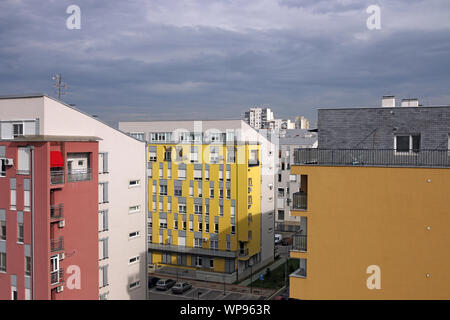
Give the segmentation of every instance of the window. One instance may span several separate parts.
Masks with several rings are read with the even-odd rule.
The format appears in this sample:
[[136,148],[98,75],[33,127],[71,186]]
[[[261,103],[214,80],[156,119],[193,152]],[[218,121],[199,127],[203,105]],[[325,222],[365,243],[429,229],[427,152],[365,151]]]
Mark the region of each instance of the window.
[[205,232],[209,232],[209,222],[206,222],[205,225]]
[[223,170],[219,170],[219,180],[223,180]]
[[210,268],[214,268],[214,259],[211,259],[210,257],[210,263],[209,264]]
[[284,210],[278,210],[278,220],[284,220]]
[[13,135],[14,139],[16,137],[23,136],[23,123],[14,123],[13,126]]
[[160,185],[160,190],[159,194],[162,195],[167,195],[167,185]]
[[208,215],[209,215],[209,204],[205,204],[205,214]]
[[219,215],[222,216],[223,216],[223,205],[219,205]]
[[197,163],[198,161],[198,147],[192,147],[191,149],[190,158],[190,162],[193,163]]
[[160,226],[159,224],[160,229],[167,229],[167,219],[160,218],[159,220]]
[[210,249],[213,249],[218,250],[218,240],[210,240]]
[[227,199],[230,199],[231,197],[231,191],[228,187],[226,190],[226,195]]
[[278,188],[278,196],[280,197],[284,197],[284,188]]
[[0,240],[6,240],[7,229],[6,228],[6,220],[0,220]]
[[201,232],[203,228],[203,226],[202,222],[199,222],[198,225],[198,231]]
[[134,137],[136,139],[141,141],[145,141],[145,134],[143,133],[130,133],[130,136]]
[[194,169],[194,179],[197,180],[202,180],[202,169]]
[[198,197],[202,197],[202,186],[200,185],[198,185]]
[[208,180],[209,180],[209,169],[205,169],[205,179]]
[[195,238],[194,241],[194,247],[199,248],[203,247],[202,246],[202,239],[200,238]]
[[210,162],[213,163],[217,163],[219,160],[219,150],[218,146],[210,146]]
[[25,258],[25,275],[27,276],[31,276],[31,257],[27,256]]
[[250,150],[249,160],[249,164],[250,166],[255,165],[259,165],[258,158],[258,150]]
[[10,193],[10,198],[11,196],[10,203],[10,209],[12,210],[16,210],[16,190],[11,190]]
[[189,195],[192,197],[194,194],[193,188],[192,184],[189,188]]
[[18,222],[17,225],[17,242],[22,243],[24,242],[24,227],[23,222]]
[[20,174],[24,174],[28,175],[30,172],[30,149],[28,148],[18,148],[18,162],[17,173]]
[[186,207],[187,209],[186,204],[179,204],[178,209],[179,209],[179,213],[185,213],[187,212]]
[[131,239],[136,238],[140,236],[140,232],[139,231],[136,231],[129,233],[129,239]]
[[131,180],[129,183],[129,187],[136,187],[140,186],[140,180]]
[[186,178],[186,169],[182,169],[178,168],[178,179],[182,179],[185,180]]
[[163,177],[163,168],[159,168],[159,178],[162,179]]
[[176,196],[180,196],[181,198],[182,194],[182,185],[174,185],[174,195]]
[[235,161],[235,148],[233,147],[227,147],[227,163],[234,163]]
[[202,204],[194,204],[194,213],[197,214],[202,214]]
[[178,220],[174,220],[174,229],[177,230],[178,228]]
[[231,225],[231,234],[235,234],[235,225]]
[[420,150],[420,135],[400,135],[395,137],[395,148],[396,152],[403,152],[407,153],[411,152],[418,153]]
[[215,223],[215,233],[218,233],[219,231],[219,224],[217,223]]
[[6,272],[6,252],[0,252],[0,271],[2,272]]
[[189,230],[192,231],[193,231],[193,221],[189,221]]
[[210,198],[214,198],[214,187],[210,187]]
[[297,180],[297,176],[295,175],[290,175],[289,179],[290,179],[291,182],[295,182]]
[[172,160],[172,147],[169,147],[165,149],[164,156],[164,161],[169,162],[173,161]]
[[183,225],[183,230],[186,231],[186,221],[183,221],[182,227]]
[[129,207],[129,213],[135,213],[140,212],[140,206],[138,205],[134,206]]
[[226,173],[226,180],[229,181],[230,181],[230,170],[227,170]]
[[[282,175],[280,174],[278,174],[278,182],[282,182]],[[292,180],[291,179],[291,181],[292,181]]]
[[30,211],[30,191],[26,190],[24,192],[24,211]]
[[156,162],[157,160],[157,154],[156,149],[153,151],[149,151],[149,161],[152,162]]
[[[99,163],[98,170],[99,174],[109,173],[108,172],[108,153],[104,152],[103,153],[99,153]],[[151,168],[152,167],[148,168],[151,169]],[[151,176],[151,173],[150,174]]]
[[6,159],[0,159],[0,177],[5,177],[6,175]]
[[134,282],[133,282],[129,284],[129,289],[131,289],[135,288],[140,287],[141,283],[139,280]]
[[109,188],[108,182],[103,182],[99,183],[99,204],[104,203],[108,203],[108,186]]
[[223,198],[223,190],[221,187],[219,190],[219,198]]
[[129,259],[129,264],[132,264],[136,263],[140,261],[140,257],[139,256],[135,256]]

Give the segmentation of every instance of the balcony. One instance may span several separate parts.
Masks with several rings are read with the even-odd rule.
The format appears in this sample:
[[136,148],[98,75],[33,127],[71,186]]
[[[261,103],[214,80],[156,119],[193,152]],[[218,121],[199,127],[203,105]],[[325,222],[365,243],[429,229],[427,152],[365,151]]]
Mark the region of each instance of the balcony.
[[297,210],[306,210],[307,208],[307,194],[303,192],[300,191],[300,192],[293,193],[293,196],[292,209]]
[[62,267],[61,269],[54,271],[53,270],[50,274],[51,284],[51,286],[60,284],[64,282],[64,270]]
[[50,184],[53,185],[64,184],[64,169],[59,169],[57,170],[51,170],[50,173]]
[[295,234],[293,236],[293,245],[292,249],[294,250],[307,252],[307,235]]
[[201,255],[214,256],[218,257],[231,258],[236,258],[238,252],[231,251],[227,251],[214,249],[198,248],[182,246],[164,244],[148,243],[148,248],[151,249],[161,251],[177,253],[183,253]]
[[56,220],[63,219],[64,217],[64,206],[63,204],[59,204],[59,205],[50,206],[50,217],[52,220]]
[[249,249],[247,248],[243,249],[241,248],[239,252],[239,257],[248,257],[249,253]]
[[67,178],[68,182],[73,182],[88,181],[92,179],[92,169],[90,168],[85,168],[83,169],[73,169],[68,171],[67,174]]
[[64,238],[62,237],[58,237],[60,238],[52,239],[51,238],[50,245],[50,251],[53,253],[64,250]]
[[450,167],[450,152],[446,149],[442,150],[411,150],[407,152],[399,152],[393,149],[296,149],[294,152],[294,161],[296,165],[341,166],[369,166],[392,167],[418,167],[441,168],[446,168]]

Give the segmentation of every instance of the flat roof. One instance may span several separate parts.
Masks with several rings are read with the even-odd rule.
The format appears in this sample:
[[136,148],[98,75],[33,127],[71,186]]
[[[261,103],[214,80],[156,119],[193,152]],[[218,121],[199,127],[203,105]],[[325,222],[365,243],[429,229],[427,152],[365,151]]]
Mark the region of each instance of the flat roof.
[[13,139],[4,139],[0,140],[0,141],[23,142],[55,142],[59,141],[66,142],[94,142],[102,140],[101,138],[93,136],[68,136],[48,135],[32,135],[28,136],[20,136]]
[[440,106],[419,106],[413,107],[405,106],[385,107],[380,107],[382,106],[376,107],[345,107],[339,108],[341,107],[335,108],[317,108],[317,110],[350,110],[371,109],[389,110],[402,109],[418,109],[423,108],[421,109],[434,108],[450,108],[450,105],[444,105]]

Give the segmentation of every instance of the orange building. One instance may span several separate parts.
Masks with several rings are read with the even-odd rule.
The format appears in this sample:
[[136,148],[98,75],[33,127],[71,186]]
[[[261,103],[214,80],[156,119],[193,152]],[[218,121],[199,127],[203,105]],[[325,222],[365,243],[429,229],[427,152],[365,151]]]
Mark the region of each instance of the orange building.
[[395,150],[347,150],[296,149],[295,154],[295,164],[291,168],[291,173],[301,177],[301,188],[294,194],[292,215],[301,216],[301,231],[294,236],[293,249],[289,256],[300,260],[300,268],[290,275],[290,297],[297,299],[450,299],[450,256],[448,252],[450,245],[450,209],[448,204],[450,193],[450,153],[446,150],[423,150],[419,152],[399,153]]

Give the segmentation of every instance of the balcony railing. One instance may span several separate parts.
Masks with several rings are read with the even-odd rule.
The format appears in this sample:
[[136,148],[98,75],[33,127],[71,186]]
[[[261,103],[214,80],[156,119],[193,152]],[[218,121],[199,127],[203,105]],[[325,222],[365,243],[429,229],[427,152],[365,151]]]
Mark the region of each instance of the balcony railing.
[[58,237],[60,238],[52,239],[51,238],[50,244],[50,248],[51,252],[56,252],[65,250],[64,249],[64,238],[62,237]]
[[247,257],[249,254],[249,249],[247,248],[245,249],[240,249],[239,253],[239,257]]
[[294,160],[295,164],[300,165],[349,166],[360,166],[417,167],[450,167],[450,155],[449,150],[412,150],[404,152],[400,152],[392,149],[308,149],[296,149],[294,152]]
[[56,285],[61,283],[64,282],[64,270],[65,269],[61,268],[58,270],[54,271],[50,273],[51,283],[51,285]]
[[306,268],[301,267],[295,271],[290,275],[293,276],[302,277],[306,277]]
[[58,204],[60,205],[51,206],[50,209],[50,218],[53,219],[60,219],[64,217],[64,205],[62,204]]
[[64,170],[62,169],[58,170],[51,170],[50,173],[50,182],[52,185],[63,184],[64,184]]
[[293,250],[303,251],[307,251],[307,235],[294,234],[293,237]]
[[301,192],[293,193],[293,198],[292,207],[293,209],[306,210],[307,208],[307,194],[303,192],[299,191]]
[[230,258],[236,258],[238,252],[234,251],[227,251],[214,249],[198,248],[182,246],[164,244],[148,243],[148,248],[151,249],[161,251],[179,253],[195,254],[200,255],[212,256]]
[[83,169],[77,169],[69,170],[67,173],[67,178],[68,182],[75,182],[84,181],[88,181],[92,179],[92,169],[90,168],[87,168]]

